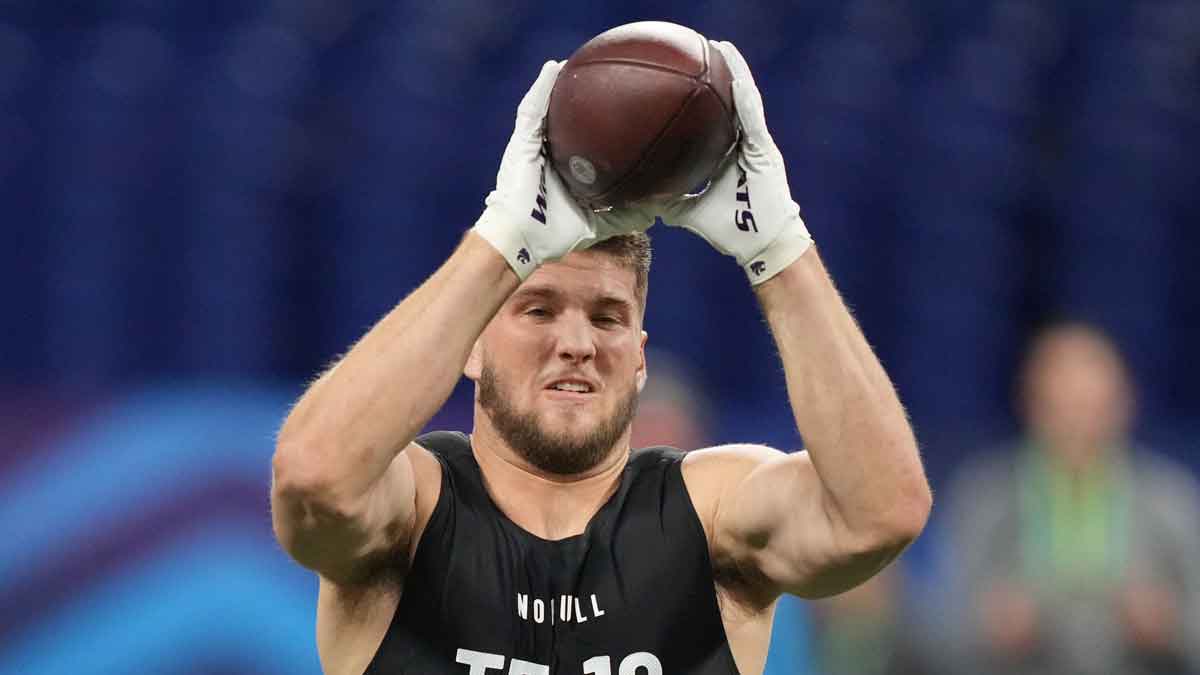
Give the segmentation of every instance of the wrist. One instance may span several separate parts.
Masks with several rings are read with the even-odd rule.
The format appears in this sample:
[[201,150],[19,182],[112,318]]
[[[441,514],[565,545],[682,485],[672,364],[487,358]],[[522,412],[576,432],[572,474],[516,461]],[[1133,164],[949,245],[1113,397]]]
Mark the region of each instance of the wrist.
[[763,251],[746,261],[743,268],[752,286],[756,286],[774,277],[793,263],[812,247],[813,241],[801,218],[797,215],[794,223],[785,228]]
[[472,229],[477,234],[495,249],[507,262],[519,279],[523,281],[544,262],[537,258],[533,248],[527,240],[519,226],[513,224],[513,219],[499,208],[489,205],[482,213]]

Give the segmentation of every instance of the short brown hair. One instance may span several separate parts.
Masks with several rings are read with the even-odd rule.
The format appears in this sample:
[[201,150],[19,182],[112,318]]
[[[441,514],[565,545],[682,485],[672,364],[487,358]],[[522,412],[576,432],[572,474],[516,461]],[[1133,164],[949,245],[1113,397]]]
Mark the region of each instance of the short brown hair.
[[645,308],[648,289],[648,278],[652,257],[652,250],[650,238],[644,231],[610,237],[588,248],[587,250],[603,253],[613,258],[620,266],[632,269],[635,274],[635,292],[643,312]]

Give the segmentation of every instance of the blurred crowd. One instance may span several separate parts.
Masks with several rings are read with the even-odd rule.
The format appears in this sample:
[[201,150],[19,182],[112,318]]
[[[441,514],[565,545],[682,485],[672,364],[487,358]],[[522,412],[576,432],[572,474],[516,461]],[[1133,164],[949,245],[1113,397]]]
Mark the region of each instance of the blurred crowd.
[[[873,582],[837,598],[781,607],[768,674],[995,673],[1074,675],[1200,673],[1200,514],[1194,476],[1200,468],[1200,263],[1200,0],[779,0],[574,3],[374,0],[110,0],[0,0],[0,210],[7,242],[0,250],[0,494],[0,671],[28,673],[129,672],[315,673],[310,582],[275,549],[264,514],[271,436],[298,388],[441,262],[480,212],[521,95],[546,58],[564,58],[595,33],[629,20],[670,19],[738,45],[754,69],[794,192],[828,266],[893,378],[913,420],[936,494],[932,525],[912,549]],[[741,273],[689,234],[657,226],[647,314],[650,371],[634,442],[691,448],[738,440],[799,448],[775,351]],[[431,426],[461,428],[469,422],[470,391],[460,388]]]
[[[1106,333],[1083,323],[1054,323],[1046,326],[1032,338],[1017,379],[1020,432],[1001,446],[977,449],[960,465],[935,510],[939,515],[931,533],[938,559],[918,579],[904,557],[871,581],[843,595],[813,603],[812,669],[825,675],[920,675],[972,673],[983,675],[1181,675],[1200,672],[1200,487],[1185,466],[1138,442],[1131,434],[1137,399],[1124,358]],[[661,406],[654,395],[637,420],[642,442],[693,447],[705,416],[686,396]],[[668,370],[659,391],[688,383],[677,370]]]

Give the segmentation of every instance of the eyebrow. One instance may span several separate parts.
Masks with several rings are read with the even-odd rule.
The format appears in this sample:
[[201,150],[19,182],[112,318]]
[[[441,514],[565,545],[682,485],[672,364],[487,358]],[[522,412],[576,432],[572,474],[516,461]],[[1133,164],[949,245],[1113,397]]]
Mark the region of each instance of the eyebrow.
[[537,299],[545,299],[549,300],[558,299],[562,295],[560,291],[551,287],[521,287],[512,295],[512,299],[516,301],[521,301]]
[[[512,299],[517,302],[536,300],[556,301],[562,299],[563,293],[558,289],[547,286],[535,286],[533,287],[522,287],[513,294]],[[605,308],[612,308],[632,314],[635,306],[628,299],[609,294],[603,294],[588,303],[594,306]]]
[[594,305],[606,308],[613,308],[627,313],[632,314],[634,306],[627,300],[620,297],[609,295],[603,295],[596,299]]

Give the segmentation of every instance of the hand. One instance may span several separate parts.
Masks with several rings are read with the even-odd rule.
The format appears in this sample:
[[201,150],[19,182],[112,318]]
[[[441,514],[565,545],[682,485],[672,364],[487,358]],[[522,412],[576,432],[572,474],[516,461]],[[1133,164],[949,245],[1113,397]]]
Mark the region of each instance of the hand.
[[514,131],[503,155],[497,177],[496,188],[487,196],[485,209],[473,229],[502,254],[522,281],[539,266],[614,235],[646,230],[655,222],[654,215],[639,209],[619,209],[598,213],[585,209],[570,195],[561,179],[545,159],[543,130],[549,98],[562,63],[548,60],[535,82],[519,104]]
[[730,42],[712,42],[724,57],[733,77],[733,95],[742,133],[735,155],[717,174],[706,191],[698,197],[686,197],[666,205],[664,220],[668,225],[686,228],[706,239],[714,248],[735,258],[755,285],[768,280],[800,257],[812,245],[812,239],[791,196],[782,157],[766,126],[761,97],[745,60]]
[[1036,601],[1028,590],[1014,583],[996,582],[981,595],[978,606],[985,642],[996,652],[1011,658],[1019,658],[1029,655],[1034,649],[1038,641],[1039,622]]
[[1153,582],[1128,582],[1117,591],[1117,603],[1118,615],[1123,623],[1128,641],[1141,650],[1147,652],[1169,652],[1175,643],[1178,617],[1178,609],[1174,598],[1168,589]]

